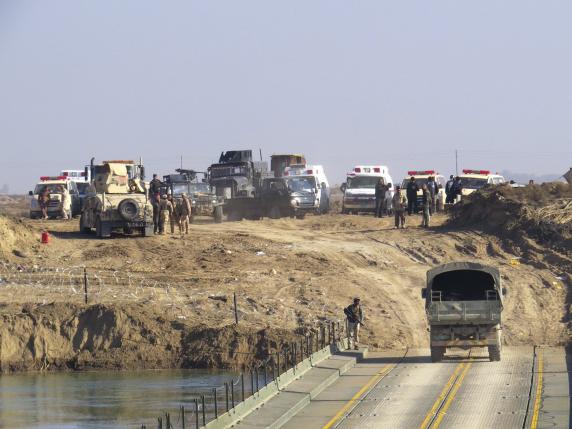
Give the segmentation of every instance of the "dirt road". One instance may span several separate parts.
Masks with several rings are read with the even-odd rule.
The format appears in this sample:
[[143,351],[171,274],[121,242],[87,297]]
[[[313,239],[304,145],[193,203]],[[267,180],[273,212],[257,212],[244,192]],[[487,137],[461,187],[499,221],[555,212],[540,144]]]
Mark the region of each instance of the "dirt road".
[[[499,237],[467,229],[448,229],[442,226],[445,216],[434,217],[435,228],[419,229],[420,217],[409,218],[407,230],[394,230],[390,219],[334,214],[323,216],[310,216],[303,220],[290,219],[215,223],[205,220],[194,224],[188,236],[168,235],[145,238],[116,237],[106,240],[79,234],[77,221],[36,221],[1,218],[0,227],[9,239],[0,246],[5,265],[0,290],[3,342],[0,358],[4,362],[24,354],[31,363],[42,357],[47,361],[94,354],[93,347],[100,347],[98,354],[113,350],[113,343],[73,342],[79,328],[69,324],[69,318],[94,304],[123,316],[115,317],[115,324],[126,323],[131,327],[117,338],[126,338],[127,332],[156,329],[156,336],[166,335],[173,323],[180,325],[181,333],[172,338],[171,352],[178,354],[163,365],[186,361],[179,354],[188,348],[188,337],[198,330],[228,328],[234,320],[232,294],[237,294],[241,329],[251,332],[251,343],[256,343],[260,330],[267,329],[278,342],[280,329],[293,335],[326,319],[342,319],[342,309],[357,295],[362,299],[366,318],[362,339],[373,349],[428,346],[428,338],[421,292],[427,269],[442,263],[459,260],[478,261],[500,267],[504,284],[507,289],[504,338],[508,345],[563,345],[569,340],[569,313],[567,293],[571,283],[565,267],[571,267],[569,258],[531,242],[525,249]],[[53,330],[45,339],[33,338],[37,349],[30,351],[27,325],[22,322],[40,311],[48,319],[56,319]],[[82,286],[83,266],[87,267],[90,287],[89,304],[85,307]],[[56,342],[71,342],[65,354],[59,356],[52,346],[41,345]],[[229,359],[204,361],[204,356],[186,364],[227,365]],[[73,305],[75,310],[65,317],[56,317],[59,304]],[[49,245],[39,245],[40,231],[49,230],[53,236]],[[129,362],[143,362],[147,358],[135,347]],[[69,340],[56,333],[62,325],[70,326]],[[235,332],[217,346],[239,335]],[[150,341],[139,333],[138,341]]]

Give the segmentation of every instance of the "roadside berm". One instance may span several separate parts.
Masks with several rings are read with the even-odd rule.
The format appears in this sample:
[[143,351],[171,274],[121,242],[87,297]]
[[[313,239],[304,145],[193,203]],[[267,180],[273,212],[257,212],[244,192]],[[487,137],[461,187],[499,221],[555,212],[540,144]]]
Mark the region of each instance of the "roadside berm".
[[[324,321],[343,319],[343,309],[356,295],[361,298],[366,318],[362,339],[371,350],[428,347],[427,323],[421,293],[427,270],[442,263],[468,259],[499,267],[507,293],[504,313],[504,340],[507,345],[565,345],[570,339],[570,223],[559,208],[570,195],[570,187],[557,188],[538,198],[528,188],[514,189],[506,188],[472,196],[455,210],[450,222],[444,214],[433,217],[434,228],[421,229],[419,216],[408,217],[406,230],[393,230],[393,219],[334,214],[296,219],[230,222],[215,225],[209,219],[195,223],[189,236],[170,235],[141,238],[116,237],[103,241],[77,233],[77,222],[33,221],[1,216],[0,221],[8,224],[15,238],[1,245],[3,266],[0,276],[0,359],[2,371],[93,368],[239,367],[264,358],[267,349],[274,350]],[[81,279],[84,265],[89,277],[89,302],[85,305]],[[44,228],[52,233],[49,245],[41,245],[38,241]],[[238,326],[234,325],[233,293],[237,293]]]

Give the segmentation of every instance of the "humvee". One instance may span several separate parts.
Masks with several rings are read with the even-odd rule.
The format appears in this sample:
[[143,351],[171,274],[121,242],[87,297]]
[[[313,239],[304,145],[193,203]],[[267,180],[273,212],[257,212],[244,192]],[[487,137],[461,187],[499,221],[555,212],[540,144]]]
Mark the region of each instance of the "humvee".
[[[193,222],[196,216],[206,216],[213,217],[215,222],[219,223],[223,221],[223,213],[224,197],[216,195],[216,190],[208,184],[208,173],[184,169],[176,169],[177,174],[171,174],[163,176],[163,181],[165,185],[160,192],[165,192],[170,191],[174,198],[179,199],[184,192],[188,195],[191,201],[192,208],[190,221]],[[201,173],[205,175],[205,179],[201,181],[196,176]]]
[[130,234],[134,231],[138,231],[144,236],[153,235],[153,210],[144,181],[144,167],[131,161],[105,161],[96,166],[92,158],[91,168],[91,180],[90,189],[84,203],[80,220],[80,231],[88,234],[94,227],[99,238],[110,237],[113,229],[121,229],[125,234]]
[[445,355],[446,349],[451,347],[458,348],[487,347],[490,361],[501,361],[501,336],[502,330],[501,315],[503,307],[503,295],[506,291],[501,286],[500,272],[497,268],[471,262],[452,262],[427,271],[427,287],[422,289],[422,296],[426,301],[425,307],[430,329],[430,336],[431,358],[433,362],[441,361]]

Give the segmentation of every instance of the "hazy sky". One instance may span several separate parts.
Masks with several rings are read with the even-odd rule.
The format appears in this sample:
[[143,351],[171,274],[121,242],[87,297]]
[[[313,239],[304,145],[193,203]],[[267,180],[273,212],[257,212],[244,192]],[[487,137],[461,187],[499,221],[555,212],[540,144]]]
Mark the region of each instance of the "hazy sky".
[[57,173],[63,168],[82,168],[93,155],[98,159],[143,157],[149,171],[165,174],[177,167],[183,154],[185,167],[202,169],[218,158],[220,150],[262,148],[265,158],[274,152],[303,152],[312,163],[323,164],[331,182],[340,183],[348,169],[359,163],[388,165],[395,179],[401,179],[407,169],[435,168],[446,174],[454,172],[454,149],[459,148],[459,167],[561,174],[572,165],[572,1],[327,1],[212,0],[196,1],[90,0],[0,0],[0,184],[9,183],[12,191],[30,190],[40,175]]

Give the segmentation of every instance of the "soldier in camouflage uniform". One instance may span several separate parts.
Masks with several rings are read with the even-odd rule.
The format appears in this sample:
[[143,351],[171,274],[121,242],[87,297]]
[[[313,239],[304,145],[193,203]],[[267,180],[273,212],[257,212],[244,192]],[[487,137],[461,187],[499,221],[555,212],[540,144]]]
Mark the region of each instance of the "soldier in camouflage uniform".
[[177,208],[177,202],[173,199],[172,194],[169,193],[167,196],[168,201],[170,202],[173,208],[169,215],[170,226],[171,234],[175,234],[175,225],[179,223],[179,218]]
[[183,193],[179,208],[179,224],[180,232],[183,233],[183,229],[187,235],[189,231],[189,226],[190,218],[192,211],[192,206],[191,202],[187,196],[187,195]]
[[173,212],[173,206],[171,202],[167,199],[167,195],[162,195],[159,205],[160,214],[159,217],[159,234],[165,234],[165,224],[170,218]]

